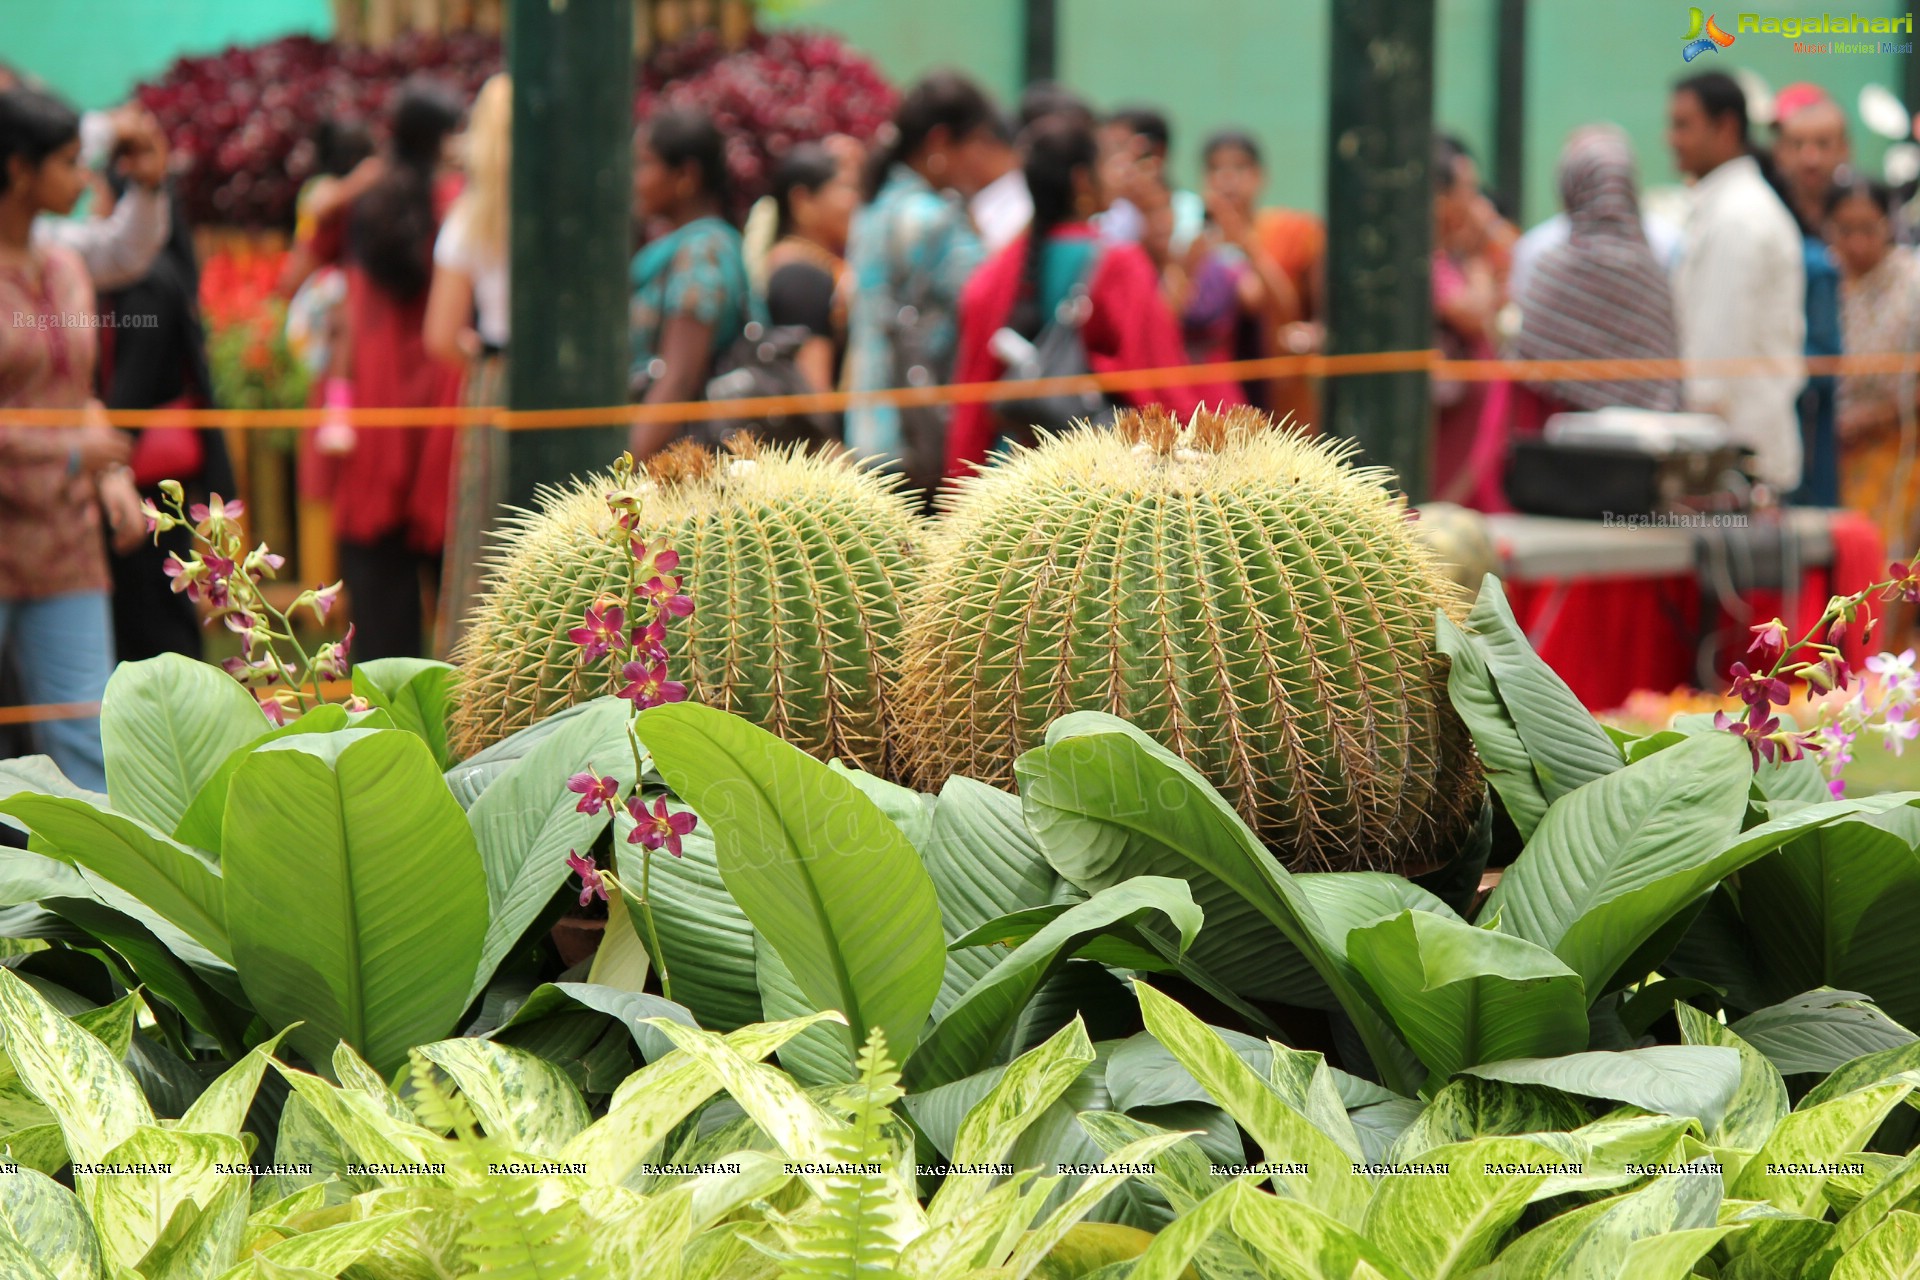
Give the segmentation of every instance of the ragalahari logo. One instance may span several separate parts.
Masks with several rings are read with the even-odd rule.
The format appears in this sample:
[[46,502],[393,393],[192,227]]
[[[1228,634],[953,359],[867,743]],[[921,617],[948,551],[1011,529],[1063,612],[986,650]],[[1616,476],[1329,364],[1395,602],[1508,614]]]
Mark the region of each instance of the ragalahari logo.
[[1704,16],[1701,9],[1694,7],[1689,9],[1689,23],[1683,47],[1683,60],[1689,63],[1700,54],[1731,46],[1736,38],[1718,26],[1713,15]]

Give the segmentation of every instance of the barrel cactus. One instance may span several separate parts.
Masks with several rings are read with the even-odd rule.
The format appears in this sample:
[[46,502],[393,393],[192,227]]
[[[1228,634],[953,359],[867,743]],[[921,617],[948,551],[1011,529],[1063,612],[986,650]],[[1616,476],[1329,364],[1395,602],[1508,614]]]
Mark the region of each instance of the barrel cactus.
[[904,751],[914,782],[930,788],[952,772],[1006,785],[1016,756],[1042,742],[1047,723],[1073,710],[1102,710],[1129,720],[1202,772],[1290,867],[1415,869],[1449,851],[1478,811],[1479,778],[1466,733],[1446,699],[1444,669],[1432,643],[1437,609],[1458,608],[1445,577],[1410,528],[1403,503],[1386,490],[1383,472],[1352,467],[1350,448],[1282,432],[1256,411],[1201,412],[1185,425],[1159,411],[1122,414],[1113,434],[1083,427],[961,482],[929,544],[908,630],[898,703]]
[[[694,698],[750,719],[810,753],[878,772],[888,768],[883,723],[903,629],[903,599],[919,529],[911,506],[888,479],[839,459],[759,446],[742,437],[724,453],[680,445],[652,460],[639,483],[646,498],[634,533],[677,549],[695,611],[674,629],[671,675],[690,686]],[[541,493],[537,511],[521,513],[504,528],[485,591],[455,658],[459,669],[452,744],[464,756],[567,706],[614,691],[605,667],[583,668],[568,634],[598,597],[624,593],[623,549],[609,539],[608,476],[597,476]]]

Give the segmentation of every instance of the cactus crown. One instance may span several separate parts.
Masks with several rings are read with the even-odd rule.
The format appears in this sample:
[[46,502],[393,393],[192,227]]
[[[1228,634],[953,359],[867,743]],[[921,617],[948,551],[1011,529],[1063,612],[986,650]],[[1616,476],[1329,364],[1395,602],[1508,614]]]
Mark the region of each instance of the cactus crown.
[[[696,609],[684,626],[671,670],[702,701],[744,716],[812,753],[845,758],[872,771],[886,767],[883,724],[902,627],[901,588],[911,580],[917,521],[893,482],[844,461],[737,438],[723,454],[685,444],[655,455],[633,486],[646,496],[635,535],[677,549]],[[539,493],[538,510],[515,513],[502,531],[484,597],[456,657],[462,673],[453,726],[456,747],[464,753],[478,749],[571,703],[610,693],[606,672],[581,670],[566,634],[593,601],[619,588],[622,552],[606,538],[612,518],[604,498],[614,479],[600,475]]]
[[1385,489],[1386,472],[1351,466],[1352,448],[1279,431],[1255,410],[1201,411],[1185,425],[1162,411],[1122,414],[1113,434],[1085,429],[1060,436],[961,483],[929,547],[924,578],[912,611],[899,701],[909,756],[924,787],[955,771],[1005,783],[1017,754],[1041,743],[1047,723],[1071,710],[1101,709],[1131,720],[1207,775],[1290,864],[1314,868],[1401,867],[1428,860],[1462,828],[1479,792],[1466,735],[1446,703],[1443,670],[1431,644],[1436,609],[1453,606],[1443,578],[1408,526],[1404,504]]

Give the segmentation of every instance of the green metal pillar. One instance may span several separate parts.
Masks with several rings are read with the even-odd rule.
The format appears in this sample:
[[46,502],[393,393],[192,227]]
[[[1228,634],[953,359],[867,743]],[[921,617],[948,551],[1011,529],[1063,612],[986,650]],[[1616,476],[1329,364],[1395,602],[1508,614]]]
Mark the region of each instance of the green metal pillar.
[[1500,0],[1496,50],[1495,190],[1503,212],[1519,225],[1526,225],[1523,206],[1524,192],[1526,59],[1528,0]]
[[[514,83],[511,221],[511,333],[508,403],[515,410],[619,405],[627,399],[627,273],[631,239],[631,146],[633,87],[633,6],[620,0],[510,0],[507,61]],[[609,425],[514,432],[507,436],[504,501],[529,506],[536,486],[609,465],[625,446],[625,426]]]
[[[1327,348],[1330,354],[1426,349],[1433,344],[1430,259],[1433,225],[1430,162],[1432,132],[1435,0],[1343,0],[1330,6],[1330,88],[1328,153]],[[1415,371],[1329,378],[1324,388],[1325,429],[1360,443],[1366,462],[1391,467],[1411,501],[1426,498],[1433,420],[1426,373]]]

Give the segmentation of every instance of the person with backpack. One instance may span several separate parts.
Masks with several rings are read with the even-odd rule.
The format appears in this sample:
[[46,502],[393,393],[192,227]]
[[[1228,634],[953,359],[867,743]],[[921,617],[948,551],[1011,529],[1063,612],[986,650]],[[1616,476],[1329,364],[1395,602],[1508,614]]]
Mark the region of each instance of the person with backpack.
[[[858,392],[901,386],[938,386],[953,375],[959,297],[985,256],[966,203],[989,178],[996,120],[995,108],[977,85],[955,72],[932,73],[910,91],[882,136],[867,173],[868,206],[855,218],[847,251],[853,284],[847,360],[849,389]],[[880,460],[904,475],[912,489],[928,498],[939,482],[945,460],[948,413],[944,406],[861,405],[847,413],[847,445],[859,457]]]
[[[1086,119],[1061,114],[1036,121],[1023,137],[1023,167],[1035,207],[1030,230],[988,261],[960,296],[957,382],[996,381],[1014,372],[1024,376],[1162,368],[1188,364],[1179,325],[1161,294],[1157,273],[1146,252],[1138,244],[1104,242],[1091,220],[1104,204],[1097,137]],[[949,479],[965,475],[1011,443],[1031,443],[1034,428],[1061,430],[1071,417],[1097,418],[1101,405],[1068,414],[1060,396],[1048,402],[965,403],[955,407],[944,470]],[[1137,407],[1162,405],[1184,418],[1198,407],[1245,403],[1239,387],[1223,382],[1145,388],[1118,394],[1117,402]],[[1039,364],[1020,365],[1028,346],[1043,356]],[[1048,360],[1045,352],[1067,352]]]

